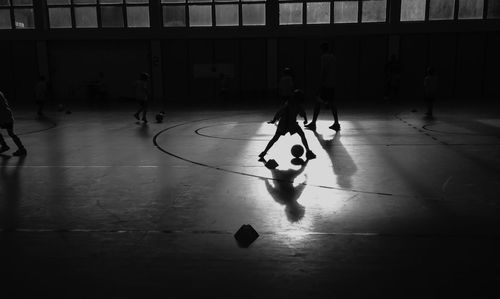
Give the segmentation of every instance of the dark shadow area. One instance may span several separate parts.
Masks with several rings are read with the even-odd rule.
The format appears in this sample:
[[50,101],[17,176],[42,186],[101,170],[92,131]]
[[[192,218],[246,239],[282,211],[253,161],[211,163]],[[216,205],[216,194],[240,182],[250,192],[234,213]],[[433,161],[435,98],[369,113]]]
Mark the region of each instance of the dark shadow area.
[[325,139],[324,135],[318,134],[315,130],[314,133],[323,149],[328,155],[331,161],[332,167],[337,179],[337,184],[342,188],[348,189],[352,188],[352,176],[357,172],[357,167],[349,154],[343,145],[340,139],[341,134],[338,132],[334,135],[332,139]]
[[[19,203],[21,195],[19,172],[24,164],[25,156],[18,158],[14,158],[8,155],[0,154],[1,167],[0,168],[0,185],[2,186],[2,190],[1,194],[5,195],[5,197],[2,196],[4,207],[3,219],[2,224],[2,228],[7,231],[15,231],[18,227],[19,217],[18,213]],[[13,167],[9,167],[9,161],[16,159],[17,160]]]
[[151,137],[150,130],[149,132],[149,127],[147,123],[139,123],[138,121],[139,128],[138,126],[137,133],[141,138],[146,138],[146,139]]
[[[302,162],[294,161],[300,165],[300,169],[294,169],[283,170],[275,169],[270,169],[272,175],[272,179],[265,179],[266,188],[275,201],[282,205],[285,205],[285,213],[289,222],[298,222],[305,216],[305,207],[297,202],[306,186],[305,182],[294,186],[294,182],[297,177],[302,174],[308,164],[308,160],[304,161],[301,158]],[[266,162],[264,159],[262,162]]]

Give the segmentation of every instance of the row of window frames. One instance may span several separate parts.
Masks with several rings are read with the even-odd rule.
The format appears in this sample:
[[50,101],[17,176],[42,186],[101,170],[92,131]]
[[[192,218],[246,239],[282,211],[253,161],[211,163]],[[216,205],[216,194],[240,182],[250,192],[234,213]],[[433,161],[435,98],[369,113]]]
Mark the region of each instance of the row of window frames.
[[[500,17],[500,1],[496,0],[489,0],[487,9],[485,6],[485,0],[459,0],[458,4],[455,0],[431,0],[427,3],[427,0],[402,0],[401,5],[401,21],[425,21],[427,12],[429,20],[451,20],[455,19],[455,5],[458,5],[458,11],[457,18],[462,20],[471,19],[483,19],[483,16],[492,19]],[[426,6],[429,2],[429,7]]]

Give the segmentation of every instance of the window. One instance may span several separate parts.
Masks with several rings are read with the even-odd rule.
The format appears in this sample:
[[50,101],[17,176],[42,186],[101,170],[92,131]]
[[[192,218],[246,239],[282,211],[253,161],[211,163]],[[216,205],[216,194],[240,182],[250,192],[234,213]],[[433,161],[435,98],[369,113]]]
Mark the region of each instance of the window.
[[400,20],[403,21],[424,21],[425,19],[426,5],[426,0],[402,0],[401,5],[401,16]]
[[362,21],[363,23],[368,22],[385,22],[386,20],[386,9],[387,5],[386,0],[367,0],[362,2]]
[[430,20],[450,20],[454,18],[455,0],[430,0],[429,17]]
[[488,10],[487,15],[489,19],[496,19],[500,18],[500,1],[496,0],[489,0],[488,3]]
[[358,2],[356,1],[335,1],[334,4],[334,22],[337,23],[357,23],[358,21]]
[[216,26],[220,27],[229,26],[258,26],[265,25],[265,13],[266,15],[265,4],[266,0],[162,0],[163,24],[164,27],[209,27]]
[[33,0],[0,0],[0,29],[31,29],[35,28],[33,5]]
[[150,27],[149,10],[149,0],[47,0],[49,21],[50,28],[96,28],[100,27],[107,28],[140,27]]
[[358,23],[361,12],[361,22],[386,22],[387,4],[387,0],[333,0],[279,0],[279,21],[280,25],[322,24],[341,23]]
[[[459,7],[458,18],[461,19],[482,19],[483,17],[483,12],[484,4],[483,0],[459,0]],[[489,1],[492,2],[496,2],[494,1]]]

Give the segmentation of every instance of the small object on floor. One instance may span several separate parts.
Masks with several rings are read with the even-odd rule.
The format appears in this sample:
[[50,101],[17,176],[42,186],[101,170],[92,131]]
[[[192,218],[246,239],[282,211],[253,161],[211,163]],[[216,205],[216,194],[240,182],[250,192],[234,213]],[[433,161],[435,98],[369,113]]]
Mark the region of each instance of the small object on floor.
[[338,132],[339,130],[340,132],[340,124],[338,123],[334,123],[333,125],[329,127],[331,129]]
[[313,122],[310,123],[306,125],[305,124],[305,128],[310,130],[312,131],[316,131],[316,124]]
[[304,152],[304,148],[301,145],[297,144],[292,146],[291,151],[292,156],[295,156],[293,157],[298,158],[302,156]]
[[234,236],[239,246],[240,247],[244,248],[248,248],[259,236],[259,235],[251,225],[247,224],[246,225],[242,225],[238,231],[236,232]]
[[279,166],[277,162],[273,159],[268,160],[265,164],[265,167],[269,169],[274,169]]
[[5,145],[5,146],[0,147],[0,153],[3,153],[8,151],[9,149],[10,151],[10,147]]
[[27,153],[26,149],[22,148],[20,149],[19,149],[12,154],[14,156],[26,156],[27,154]]
[[308,152],[307,150],[306,157],[307,159],[312,160],[310,159],[315,159],[316,157],[316,156],[310,149]]

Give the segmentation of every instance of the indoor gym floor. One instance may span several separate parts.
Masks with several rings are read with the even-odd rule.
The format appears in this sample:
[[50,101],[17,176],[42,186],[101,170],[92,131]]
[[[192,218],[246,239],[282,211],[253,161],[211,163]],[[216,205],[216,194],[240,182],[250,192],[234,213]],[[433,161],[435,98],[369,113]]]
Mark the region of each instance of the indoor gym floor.
[[[331,123],[329,111],[322,111],[316,135],[306,130],[306,135],[317,158],[301,166],[291,164],[290,146],[300,142],[298,135],[281,138],[266,157],[280,163],[276,170],[268,169],[256,158],[274,133],[275,126],[266,123],[275,113],[270,109],[168,111],[164,122],[145,125],[135,123],[130,111],[109,112],[75,111],[70,115],[48,111],[48,119],[36,119],[31,111],[16,111],[16,128],[29,152],[25,160],[0,154],[0,232],[3,280],[2,292],[15,291],[18,297],[50,295],[72,298],[119,297],[141,298],[150,297],[175,298],[182,296],[242,298],[348,298],[364,296],[415,297],[480,296],[500,285],[500,214],[498,193],[500,180],[500,118],[494,110],[473,111],[440,109],[435,120],[425,120],[420,112],[412,113],[410,106],[396,109],[350,109],[341,111],[342,130],[337,134],[327,128]],[[261,236],[248,248],[238,248],[233,236],[242,224],[251,224]]]

